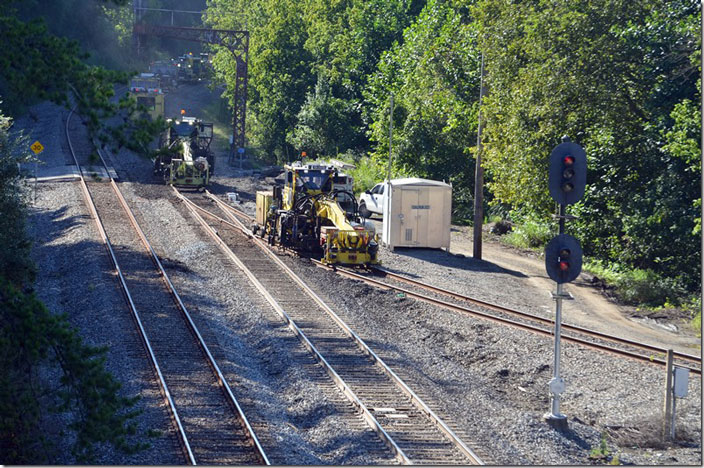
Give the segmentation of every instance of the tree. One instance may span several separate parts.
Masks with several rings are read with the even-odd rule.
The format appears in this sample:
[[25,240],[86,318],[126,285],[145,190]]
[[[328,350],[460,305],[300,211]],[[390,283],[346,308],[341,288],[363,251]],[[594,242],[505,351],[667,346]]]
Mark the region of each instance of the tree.
[[[285,161],[293,158],[293,128],[299,124],[298,135],[302,135],[308,124],[298,122],[299,115],[310,120],[309,112],[303,109],[309,96],[315,96],[315,86],[319,78],[329,85],[330,98],[344,105],[337,110],[335,119],[346,128],[344,140],[335,145],[336,151],[344,152],[349,149],[359,152],[369,148],[362,106],[362,93],[369,72],[375,68],[381,54],[397,40],[422,5],[423,1],[379,0],[292,1],[259,0],[250,2],[238,0],[211,0],[208,4],[208,20],[213,27],[247,29],[250,33],[248,133],[253,144],[262,148],[271,160]],[[233,62],[220,50],[214,64],[218,77],[228,84],[228,94],[231,98],[235,78]]]
[[[90,133],[105,144],[111,144],[116,147],[127,146],[145,156],[149,154],[147,144],[163,127],[163,122],[152,123],[144,119],[131,119],[137,108],[136,101],[124,99],[119,102],[113,102],[115,84],[126,84],[131,73],[111,70],[86,64],[87,54],[81,51],[77,42],[51,34],[43,20],[37,19],[24,21],[17,16],[18,12],[12,8],[13,0],[0,0],[0,27],[3,31],[4,47],[0,48],[0,66],[4,70],[0,78],[0,97],[4,100],[2,107],[8,115],[20,115],[29,106],[41,100],[50,100],[67,107],[74,105],[88,127]],[[106,124],[107,119],[121,114],[123,122],[114,129]],[[127,0],[112,0],[117,5],[125,4]]]
[[584,200],[573,208],[580,220],[575,224],[587,254],[618,263],[653,270],[679,280],[689,287],[699,283],[698,250],[692,252],[694,220],[693,200],[698,198],[698,175],[686,170],[686,166],[664,148],[662,134],[672,125],[671,113],[678,102],[695,95],[697,61],[691,59],[698,46],[698,3],[690,1],[571,1],[559,3],[539,0],[512,5],[496,0],[482,0],[474,10],[481,26],[482,48],[486,57],[490,95],[486,101],[485,159],[490,188],[497,200],[511,204],[516,211],[545,217],[553,208],[544,181],[550,149],[566,134],[586,148],[589,160],[588,188]]
[[[86,346],[64,317],[52,314],[37,299],[32,291],[34,267],[30,259],[30,243],[25,231],[26,207],[17,163],[28,160],[26,139],[9,136],[10,119],[0,114],[0,209],[4,215],[0,219],[0,366],[3,370],[0,374],[0,464],[47,464],[55,460],[51,442],[41,436],[48,412],[63,413],[68,422],[65,430],[74,436],[73,453],[78,462],[92,462],[96,443],[107,442],[128,453],[144,448],[146,444],[130,441],[130,435],[134,434],[136,412],[131,409],[137,399],[118,396],[120,385],[104,368],[106,349]],[[58,373],[56,381],[45,376]]]
[[[248,69],[248,131],[251,144],[262,149],[269,160],[283,162],[293,156],[293,149],[286,140],[286,135],[295,124],[297,114],[304,102],[306,94],[315,82],[315,76],[311,68],[311,57],[303,48],[307,37],[307,31],[301,15],[299,2],[292,0],[259,0],[249,3],[230,0],[212,0],[209,4],[208,20],[213,27],[223,28],[248,29],[250,33],[250,43]],[[233,60],[226,50],[219,50],[214,63],[217,77],[228,85],[227,94],[232,101],[234,96],[235,70]],[[233,11],[243,12],[241,19],[234,18]]]
[[332,96],[331,87],[321,75],[313,93],[308,93],[306,100],[297,116],[297,123],[293,131],[287,135],[287,141],[297,149],[306,150],[309,155],[316,155],[333,156],[340,152],[340,148],[346,150],[353,147],[353,143],[357,136],[349,123],[348,117],[352,111],[349,102]]
[[394,163],[397,173],[452,181],[455,215],[461,218],[471,215],[474,167],[473,148],[476,141],[477,109],[479,90],[479,56],[476,40],[476,28],[462,3],[430,0],[416,21],[404,32],[403,40],[383,56],[376,73],[371,79],[366,95],[367,108],[371,120],[370,137],[376,144],[376,158],[386,159],[388,152],[388,124],[389,94],[393,91],[395,98],[394,125]]

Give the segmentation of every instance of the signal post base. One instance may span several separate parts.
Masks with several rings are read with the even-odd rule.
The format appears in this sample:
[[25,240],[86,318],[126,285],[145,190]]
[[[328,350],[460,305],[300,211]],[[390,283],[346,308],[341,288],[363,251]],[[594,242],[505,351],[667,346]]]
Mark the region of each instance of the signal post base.
[[543,419],[554,429],[560,431],[567,431],[569,428],[567,418],[565,415],[561,414],[556,415],[549,412],[544,414]]

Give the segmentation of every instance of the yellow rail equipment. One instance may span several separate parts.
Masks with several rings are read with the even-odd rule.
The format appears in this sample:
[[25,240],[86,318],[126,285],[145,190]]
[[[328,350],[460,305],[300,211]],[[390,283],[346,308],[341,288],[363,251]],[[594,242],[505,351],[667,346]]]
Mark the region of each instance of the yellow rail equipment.
[[352,179],[330,164],[307,164],[295,163],[285,166],[285,180],[283,186],[276,186],[273,191],[258,191],[256,199],[256,222],[252,230],[273,245],[278,244],[305,254],[321,257],[321,261],[328,264],[359,265],[378,264],[378,239],[373,224],[359,215],[355,198],[351,191]]

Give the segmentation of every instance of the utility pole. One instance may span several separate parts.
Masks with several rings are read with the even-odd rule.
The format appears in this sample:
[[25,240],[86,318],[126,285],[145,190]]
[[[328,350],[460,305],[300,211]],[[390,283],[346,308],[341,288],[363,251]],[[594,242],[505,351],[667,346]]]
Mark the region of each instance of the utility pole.
[[390,185],[392,166],[392,144],[393,122],[394,100],[393,92],[390,96],[390,109],[389,132],[389,155],[388,160],[387,179]]
[[487,90],[484,85],[485,74],[484,61],[484,55],[482,54],[480,78],[480,91],[479,102],[478,125],[477,150],[475,158],[475,179],[474,202],[473,242],[473,257],[482,260],[482,235],[483,213],[483,197],[484,175],[482,164],[482,132],[484,123],[482,117],[482,102]]

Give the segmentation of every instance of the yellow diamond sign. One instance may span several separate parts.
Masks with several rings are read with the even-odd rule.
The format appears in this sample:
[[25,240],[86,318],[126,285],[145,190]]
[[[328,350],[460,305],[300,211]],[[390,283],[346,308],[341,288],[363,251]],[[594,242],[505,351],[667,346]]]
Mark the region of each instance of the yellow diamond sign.
[[38,141],[35,141],[30,147],[31,150],[37,155],[43,151],[44,150],[44,146]]

